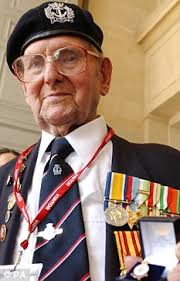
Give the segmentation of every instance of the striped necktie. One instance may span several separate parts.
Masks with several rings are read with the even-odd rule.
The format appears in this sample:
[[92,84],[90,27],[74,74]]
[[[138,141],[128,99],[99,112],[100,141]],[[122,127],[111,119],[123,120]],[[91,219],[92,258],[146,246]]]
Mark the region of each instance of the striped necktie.
[[[33,259],[33,263],[43,263],[43,268],[40,276],[39,281],[81,281],[90,280],[88,255],[87,251],[86,238],[82,214],[78,183],[76,182],[64,195],[57,203],[45,219],[39,224],[38,229],[37,241]],[[66,177],[73,172],[72,168],[63,160],[74,150],[65,138],[57,138],[52,143],[50,160],[46,168],[42,182],[40,196],[40,206],[52,190]]]

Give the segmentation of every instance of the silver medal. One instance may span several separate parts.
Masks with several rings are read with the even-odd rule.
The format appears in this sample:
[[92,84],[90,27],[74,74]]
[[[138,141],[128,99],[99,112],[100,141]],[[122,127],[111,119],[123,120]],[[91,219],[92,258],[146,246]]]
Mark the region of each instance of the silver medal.
[[132,274],[131,275],[138,280],[142,280],[141,279],[148,276],[149,268],[149,266],[147,262],[145,261],[142,262],[142,263],[136,266],[135,267]]
[[126,209],[119,205],[118,205],[114,207],[108,207],[105,211],[106,222],[111,225],[116,226],[121,226],[125,225],[128,221],[128,214],[126,210]]

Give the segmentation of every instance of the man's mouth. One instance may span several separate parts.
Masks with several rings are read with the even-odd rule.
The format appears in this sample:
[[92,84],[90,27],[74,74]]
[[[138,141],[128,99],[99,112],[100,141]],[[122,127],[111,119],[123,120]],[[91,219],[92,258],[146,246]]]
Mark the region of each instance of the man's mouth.
[[43,100],[50,100],[48,99],[53,100],[61,100],[68,96],[70,96],[70,94],[65,92],[60,92],[62,93],[57,92],[59,93],[53,93],[46,95],[45,95]]

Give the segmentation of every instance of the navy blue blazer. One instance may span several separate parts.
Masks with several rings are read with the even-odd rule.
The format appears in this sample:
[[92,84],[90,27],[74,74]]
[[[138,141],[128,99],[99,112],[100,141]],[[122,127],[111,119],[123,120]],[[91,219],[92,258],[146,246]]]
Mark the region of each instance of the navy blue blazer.
[[[180,152],[177,150],[167,146],[158,144],[141,144],[131,143],[115,135],[112,139],[113,148],[112,171],[123,173],[174,187],[178,189],[180,188]],[[114,230],[127,230],[129,229],[127,225],[120,227],[116,227],[106,224],[106,254],[105,281],[115,281],[115,277],[119,276],[120,267],[114,236]],[[16,205],[12,210],[12,214],[7,226],[7,234],[6,239],[2,242],[0,242],[0,264],[12,264],[12,258],[20,221],[20,213]],[[16,160],[12,160],[7,164],[0,168],[0,225],[5,223],[5,217],[7,209],[8,196],[12,193],[13,187],[13,179],[7,183],[7,179],[10,173],[13,177],[14,166]],[[27,196],[28,189],[31,184],[33,172],[38,154],[39,142],[38,142],[31,153],[26,163],[26,168],[22,176],[22,184],[21,193],[25,199]]]

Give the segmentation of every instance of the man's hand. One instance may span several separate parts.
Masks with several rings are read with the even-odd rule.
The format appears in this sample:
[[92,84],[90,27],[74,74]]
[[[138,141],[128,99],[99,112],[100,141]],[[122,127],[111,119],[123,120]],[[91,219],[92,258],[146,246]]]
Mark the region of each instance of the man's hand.
[[128,273],[134,265],[139,262],[142,262],[142,258],[140,257],[129,256],[125,256],[124,259],[127,270]]
[[177,264],[173,269],[173,270],[168,273],[168,279],[167,277],[168,281],[180,281],[180,264]]

